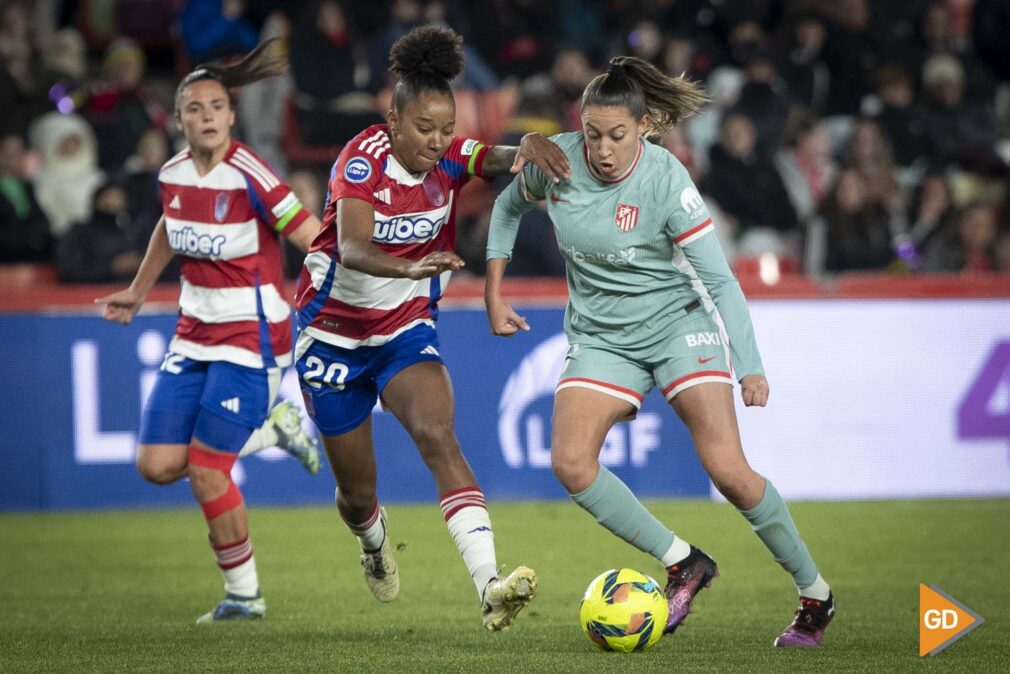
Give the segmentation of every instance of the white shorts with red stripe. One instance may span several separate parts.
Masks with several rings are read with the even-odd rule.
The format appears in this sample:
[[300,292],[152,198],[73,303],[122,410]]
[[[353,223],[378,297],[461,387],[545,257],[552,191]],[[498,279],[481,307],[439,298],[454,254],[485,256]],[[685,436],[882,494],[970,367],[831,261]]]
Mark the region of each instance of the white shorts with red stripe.
[[718,324],[699,304],[674,323],[667,339],[657,341],[655,346],[644,349],[623,349],[610,345],[576,343],[571,346],[557,391],[569,388],[585,388],[623,400],[633,406],[628,416],[633,417],[652,388],[658,387],[668,402],[685,389],[704,383],[720,383],[732,385],[731,363],[727,341]]

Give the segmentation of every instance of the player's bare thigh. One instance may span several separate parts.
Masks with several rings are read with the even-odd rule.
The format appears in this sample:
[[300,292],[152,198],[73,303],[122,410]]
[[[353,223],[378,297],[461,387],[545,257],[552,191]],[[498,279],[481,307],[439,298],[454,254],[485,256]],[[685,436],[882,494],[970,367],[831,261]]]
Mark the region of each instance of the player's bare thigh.
[[452,384],[447,370],[440,362],[425,361],[410,365],[392,377],[381,393],[383,404],[400,422],[415,440],[443,442],[454,436],[453,428],[454,418],[454,402]]
[[552,424],[551,454],[554,473],[570,493],[584,490],[595,480],[598,470],[598,458],[607,434],[615,423],[632,415],[638,410],[635,406],[624,400],[589,388],[573,387],[558,390],[555,397]]
[[743,451],[733,400],[733,386],[725,383],[706,382],[695,385],[681,391],[671,400],[671,405],[688,428],[701,463],[721,493],[737,507],[748,508],[758,503],[762,498],[764,487],[764,479],[752,470],[747,461]]
[[454,429],[454,404],[452,387],[448,372],[442,363],[434,361],[423,361],[412,365],[399,372],[391,379],[382,392],[382,398],[385,405],[397,418],[413,439],[422,458],[434,477],[439,494],[476,485],[476,479],[460,448]]

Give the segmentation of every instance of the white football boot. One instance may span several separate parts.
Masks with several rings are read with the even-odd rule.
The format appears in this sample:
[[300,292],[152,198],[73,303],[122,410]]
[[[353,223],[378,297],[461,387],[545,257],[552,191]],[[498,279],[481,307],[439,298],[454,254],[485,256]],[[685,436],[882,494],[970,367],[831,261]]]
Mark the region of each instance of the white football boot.
[[504,578],[492,578],[484,589],[481,611],[485,628],[490,631],[506,631],[518,614],[535,596],[537,588],[537,575],[531,568],[520,566]]

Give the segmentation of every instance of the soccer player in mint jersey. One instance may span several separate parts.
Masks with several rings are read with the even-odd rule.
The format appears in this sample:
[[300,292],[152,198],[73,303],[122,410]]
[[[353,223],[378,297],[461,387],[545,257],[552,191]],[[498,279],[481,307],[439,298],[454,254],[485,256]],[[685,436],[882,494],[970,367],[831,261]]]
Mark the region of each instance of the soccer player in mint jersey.
[[341,517],[360,542],[366,584],[379,601],[392,601],[399,591],[399,576],[387,534],[386,517],[376,498],[377,470],[372,437],[371,412],[378,398],[406,429],[435,479],[444,519],[476,586],[486,629],[505,630],[536,591],[536,574],[524,565],[499,578],[491,524],[482,492],[460,448],[454,430],[454,404],[450,379],[441,357],[435,326],[437,303],[451,273],[464,265],[455,252],[455,209],[462,186],[473,177],[488,177],[518,170],[529,159],[554,180],[567,176],[568,161],[558,148],[537,133],[524,137],[520,147],[488,147],[475,140],[454,137],[455,105],[449,82],[463,68],[462,39],[449,28],[424,27],[413,30],[393,45],[390,53],[391,71],[398,76],[387,124],[370,126],[345,145],[332,170],[321,231],[305,261],[297,297],[299,328],[296,350],[297,366],[309,411],[319,429],[337,482],[336,506]]
[[314,473],[320,468],[319,450],[301,428],[301,415],[290,401],[272,407],[279,387],[281,370],[292,361],[291,310],[284,297],[279,236],[284,236],[305,251],[320,227],[320,221],[303,208],[289,187],[249,148],[229,137],[235,117],[229,89],[282,72],[285,62],[275,42],[264,42],[242,60],[227,66],[201,65],[183,79],[176,92],[175,119],[189,146],[166,163],[159,174],[164,213],[151,238],[144,260],[129,288],[99,299],[106,319],[128,325],[172,256],[182,255],[180,314],[175,334],[145,406],[136,464],[141,475],[150,482],[167,485],[187,476],[207,522],[211,546],[224,579],[225,599],[197,622],[261,618],[265,614],[242,495],[229,474],[237,457],[278,443]]
[[[485,300],[492,333],[507,336],[530,327],[501,297],[500,282],[510,257],[520,217],[538,201],[545,201],[567,269],[569,300],[564,323],[571,347],[555,398],[551,452],[553,470],[572,498],[611,532],[661,561],[668,571],[669,633],[683,623],[695,595],[719,574],[714,560],[670,531],[641,504],[625,484],[597,461],[605,438],[613,424],[634,417],[645,395],[656,385],[689,429],[700,461],[720,492],[742,513],[777,561],[792,575],[802,602],[793,622],[774,643],[778,646],[816,646],[834,612],[834,600],[773,484],[750,468],[742,450],[732,398],[733,374],[739,380],[745,405],[765,406],[769,391],[744,297],[716,239],[708,210],[682,164],[663,148],[641,140],[646,131],[660,132],[697,110],[707,100],[702,90],[681,78],[669,78],[647,62],[631,57],[616,57],[607,72],[589,83],[582,97],[583,131],[553,137],[571,160],[572,179],[555,184],[529,164],[495,202],[488,242],[488,268]],[[711,312],[713,302],[727,330],[728,344]]]

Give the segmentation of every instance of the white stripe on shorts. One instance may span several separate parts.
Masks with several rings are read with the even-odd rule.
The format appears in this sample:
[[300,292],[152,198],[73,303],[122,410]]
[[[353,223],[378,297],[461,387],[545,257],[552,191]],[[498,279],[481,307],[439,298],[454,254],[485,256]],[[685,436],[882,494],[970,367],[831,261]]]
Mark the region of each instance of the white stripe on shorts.
[[560,381],[556,388],[556,392],[566,388],[574,388],[576,387],[585,388],[609,395],[632,404],[636,409],[640,409],[642,402],[642,398],[638,397],[631,391],[619,388],[614,385],[609,385],[603,382],[595,382],[590,380],[579,378],[567,378]]

